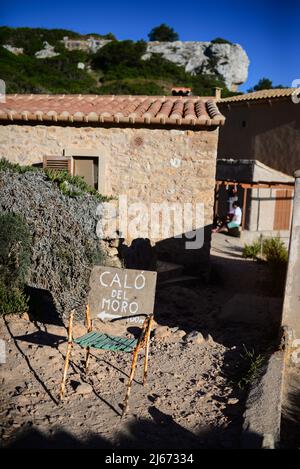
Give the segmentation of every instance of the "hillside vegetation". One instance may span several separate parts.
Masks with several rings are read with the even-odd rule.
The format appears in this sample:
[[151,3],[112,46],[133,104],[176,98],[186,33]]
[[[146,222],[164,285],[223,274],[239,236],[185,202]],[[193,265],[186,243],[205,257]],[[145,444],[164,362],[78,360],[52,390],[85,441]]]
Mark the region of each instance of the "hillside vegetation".
[[[141,59],[146,50],[146,41],[117,41],[113,34],[109,33],[105,35],[91,34],[84,36],[72,31],[60,29],[49,30],[40,28],[16,28],[0,27],[0,78],[6,82],[6,93],[47,93],[51,94],[60,93],[127,94],[166,95],[171,94],[171,86],[184,86],[191,87],[194,95],[212,95],[214,87],[218,86],[223,88],[223,97],[233,94],[226,89],[222,76],[195,74],[186,73],[184,68],[165,59],[159,54],[155,54],[147,61]],[[92,35],[97,38],[103,38],[113,40],[94,54],[84,51],[67,51],[61,41],[65,35],[75,39],[82,39]],[[59,55],[51,58],[37,59],[34,54],[43,48],[44,40],[49,43]],[[6,44],[24,49],[24,54],[16,55],[1,47]],[[85,63],[85,70],[78,69],[78,62]]]

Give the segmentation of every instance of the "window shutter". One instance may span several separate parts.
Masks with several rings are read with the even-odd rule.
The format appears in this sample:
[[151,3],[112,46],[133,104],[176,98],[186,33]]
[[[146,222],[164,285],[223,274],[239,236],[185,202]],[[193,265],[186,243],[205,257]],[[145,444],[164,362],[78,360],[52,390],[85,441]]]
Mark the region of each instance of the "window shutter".
[[71,173],[71,158],[67,158],[60,156],[44,156],[43,159],[43,168],[45,169],[49,169],[57,171],[67,171],[70,175]]

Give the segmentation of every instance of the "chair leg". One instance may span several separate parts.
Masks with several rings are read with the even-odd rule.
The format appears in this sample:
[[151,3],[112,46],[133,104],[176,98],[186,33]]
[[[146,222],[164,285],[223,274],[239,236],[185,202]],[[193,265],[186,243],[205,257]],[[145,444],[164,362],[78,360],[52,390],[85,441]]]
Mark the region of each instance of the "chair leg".
[[63,379],[61,385],[60,396],[60,400],[62,400],[64,396],[68,369],[73,343],[72,334],[73,322],[74,310],[73,310],[70,315],[69,321],[68,332],[68,343],[65,362],[63,377]]
[[88,368],[90,360],[90,347],[87,347],[86,352],[85,368],[85,372],[89,371],[88,370]]
[[[92,330],[92,321],[90,315],[90,308],[88,303],[86,306],[86,320],[87,332],[91,332]],[[86,351],[85,370],[87,372],[90,360],[90,347],[87,347]]]
[[149,352],[150,340],[151,327],[152,325],[153,318],[152,315],[149,319],[148,326],[146,334],[145,356],[144,365],[143,384],[144,385],[146,384],[148,367]]
[[123,409],[122,416],[123,417],[127,411],[128,407],[128,403],[131,391],[132,382],[134,377],[137,361],[139,350],[140,349],[139,345],[137,345],[134,351],[130,375],[127,387],[127,390],[126,395],[124,401],[124,405]]

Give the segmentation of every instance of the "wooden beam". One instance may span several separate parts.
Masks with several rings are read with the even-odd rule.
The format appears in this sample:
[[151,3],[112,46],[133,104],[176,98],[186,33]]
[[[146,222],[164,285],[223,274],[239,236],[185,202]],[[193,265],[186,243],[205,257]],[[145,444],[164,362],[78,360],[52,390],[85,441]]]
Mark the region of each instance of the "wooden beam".
[[242,223],[242,230],[244,230],[245,226],[246,216],[247,198],[247,194],[248,188],[244,188],[243,199]]
[[216,184],[219,184],[219,186],[226,185],[230,186],[234,186],[236,185],[242,188],[252,189],[255,188],[263,188],[282,189],[294,188],[294,183],[276,183],[272,182],[256,183],[245,183],[233,181],[216,181]]

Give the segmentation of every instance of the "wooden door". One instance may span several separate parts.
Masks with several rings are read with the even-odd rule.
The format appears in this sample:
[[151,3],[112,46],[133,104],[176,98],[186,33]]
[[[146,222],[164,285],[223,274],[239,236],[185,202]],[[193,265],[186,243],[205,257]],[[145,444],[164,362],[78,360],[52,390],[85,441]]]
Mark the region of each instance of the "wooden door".
[[274,222],[274,231],[285,230],[289,230],[290,228],[291,212],[293,196],[293,191],[290,189],[285,189],[281,190],[277,190],[276,193],[275,211]]

